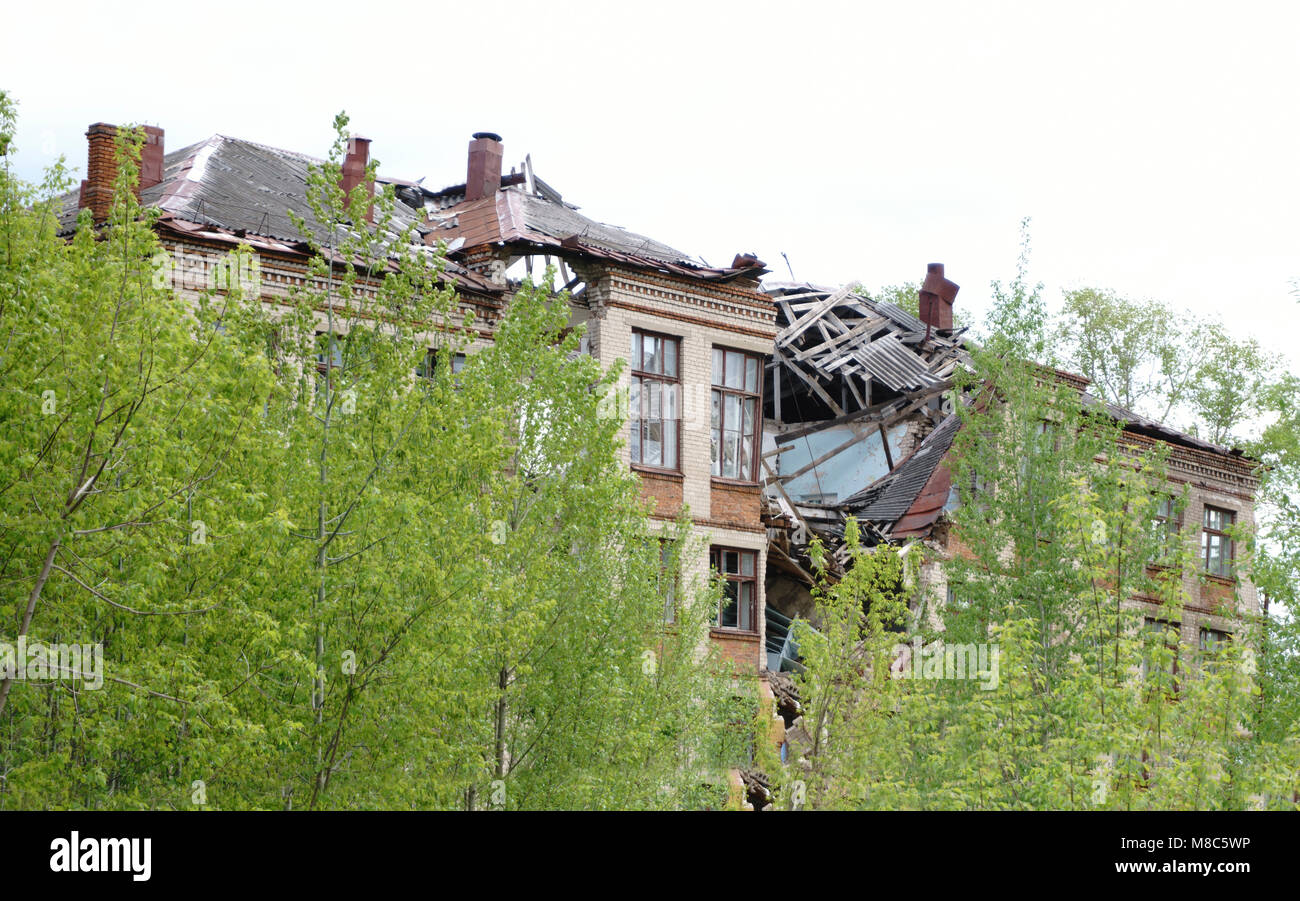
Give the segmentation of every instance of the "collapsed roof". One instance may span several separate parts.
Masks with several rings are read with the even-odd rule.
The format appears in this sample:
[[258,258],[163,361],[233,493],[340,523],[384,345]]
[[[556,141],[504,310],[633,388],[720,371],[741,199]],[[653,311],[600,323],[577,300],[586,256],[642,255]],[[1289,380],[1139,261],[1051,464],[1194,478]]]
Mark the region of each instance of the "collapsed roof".
[[[843,540],[845,518],[852,516],[867,529],[869,542],[923,538],[957,501],[947,460],[961,422],[947,394],[959,369],[971,363],[962,330],[954,328],[950,309],[958,287],[944,278],[941,264],[931,264],[919,296],[920,319],[891,303],[873,299],[854,286],[833,289],[802,283],[768,283],[764,287],[777,303],[780,325],[770,369],[763,463],[770,524],[798,529],[804,541],[816,534],[834,546]],[[1045,373],[1080,392],[1085,408],[1120,422],[1126,432],[1243,463],[1241,451],[1213,444],[1089,395],[1087,378],[1043,366]],[[789,570],[799,553],[784,547],[777,557]]]
[[531,158],[525,158],[522,172],[501,175],[503,146],[499,135],[478,132],[470,144],[466,183],[425,192],[425,206],[432,228],[427,239],[469,249],[486,245],[506,246],[520,254],[541,253],[569,259],[591,258],[703,280],[724,282],[742,278],[755,281],[768,270],[751,254],[738,254],[730,267],[715,267],[667,244],[629,230],[587,217],[533,172]]

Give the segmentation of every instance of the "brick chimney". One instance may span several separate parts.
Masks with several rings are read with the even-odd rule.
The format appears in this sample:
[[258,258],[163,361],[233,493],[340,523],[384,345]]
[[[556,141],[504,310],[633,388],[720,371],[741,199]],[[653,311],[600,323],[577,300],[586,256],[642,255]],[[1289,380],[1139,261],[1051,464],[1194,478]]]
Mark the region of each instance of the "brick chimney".
[[369,151],[370,139],[357,136],[349,137],[347,154],[342,166],[342,180],[341,185],[345,195],[364,182],[365,195],[368,199],[365,215],[366,222],[373,224],[373,180],[366,178],[366,171],[369,161]]
[[[78,208],[90,207],[95,223],[106,221],[111,209],[117,170],[116,139],[118,132],[118,126],[100,122],[90,125],[86,134],[88,141],[87,178],[82,181]],[[145,142],[141,148],[140,164],[135,193],[138,201],[141,191],[160,183],[163,177],[164,129],[152,126],[144,126]]]
[[474,134],[469,146],[467,178],[465,200],[471,201],[494,195],[500,186],[503,151],[502,138],[497,134],[486,132],[479,132]]
[[930,263],[927,268],[927,274],[919,292],[920,319],[927,324],[927,330],[949,330],[953,328],[953,305],[959,289],[958,285],[944,277],[944,266],[940,263]]
[[161,127],[149,126],[143,126],[145,141],[141,149],[139,177],[139,192],[161,183],[163,179],[164,138],[164,131]]

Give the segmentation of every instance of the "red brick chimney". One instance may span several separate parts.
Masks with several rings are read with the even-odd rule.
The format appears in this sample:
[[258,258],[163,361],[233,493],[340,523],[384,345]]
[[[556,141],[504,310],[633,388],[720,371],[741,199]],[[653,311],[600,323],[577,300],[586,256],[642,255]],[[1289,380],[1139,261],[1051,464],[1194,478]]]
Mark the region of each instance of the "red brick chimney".
[[474,134],[469,146],[467,178],[465,200],[471,201],[494,195],[500,187],[503,152],[502,140],[500,136],[490,132],[480,132]]
[[953,305],[960,286],[944,277],[944,266],[940,263],[930,263],[927,268],[927,274],[919,292],[920,319],[927,324],[927,330],[949,330],[953,328]]
[[90,125],[86,134],[88,141],[88,154],[87,177],[82,181],[79,208],[89,207],[96,223],[106,221],[111,208],[116,171],[115,139],[118,127],[104,123],[95,123]]
[[139,192],[161,183],[163,179],[164,133],[163,128],[152,126],[143,126],[145,141],[141,149],[139,177]]
[[373,180],[367,178],[366,171],[369,161],[369,151],[370,139],[357,136],[349,138],[347,154],[342,166],[342,180],[341,185],[345,195],[350,194],[353,189],[364,182],[365,195],[368,199],[365,215],[366,222],[373,224]]
[[[95,123],[90,125],[86,134],[88,141],[87,178],[82,181],[78,208],[90,207],[95,223],[107,221],[111,208],[117,171],[116,139],[119,127],[106,123]],[[144,126],[145,141],[141,149],[140,164],[135,193],[138,201],[141,191],[161,182],[163,177],[164,129],[152,126]]]

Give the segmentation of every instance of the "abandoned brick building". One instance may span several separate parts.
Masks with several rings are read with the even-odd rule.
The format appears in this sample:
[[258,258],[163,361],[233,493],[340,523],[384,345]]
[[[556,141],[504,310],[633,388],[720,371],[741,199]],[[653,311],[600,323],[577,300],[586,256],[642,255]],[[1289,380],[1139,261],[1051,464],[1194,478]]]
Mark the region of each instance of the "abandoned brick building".
[[[725,594],[710,635],[727,659],[758,681],[769,700],[774,674],[797,664],[788,633],[791,619],[811,612],[807,542],[816,534],[837,550],[846,516],[857,517],[880,542],[921,542],[927,552],[922,584],[942,595],[948,536],[944,515],[956,501],[946,460],[958,425],[948,392],[968,357],[952,316],[957,289],[937,263],[929,267],[919,300],[920,317],[854,290],[760,280],[768,271],[755,256],[739,253],[728,267],[714,267],[658,241],[589,218],[534,173],[530,158],[506,174],[499,136],[479,132],[470,142],[464,181],[435,191],[415,182],[378,176],[395,190],[397,225],[414,224],[422,249],[444,243],[448,261],[442,277],[457,291],[462,313],[473,312],[478,346],[492,339],[493,327],[519,280],[556,267],[558,287],[570,292],[573,323],[585,325],[584,349],[607,366],[626,360],[622,381],[629,403],[626,464],[638,473],[658,520],[671,521],[686,509],[701,552],[682,563],[681,579],[694,580],[715,569],[725,579]],[[287,214],[304,212],[309,156],[218,135],[167,154],[162,129],[149,128],[142,154],[139,199],[157,210],[156,229],[165,250],[194,269],[217,267],[233,247],[247,244],[259,257],[261,298],[268,304],[286,303],[291,288],[304,284],[311,251]],[[1190,489],[1181,529],[1202,547],[1202,573],[1187,575],[1190,603],[1179,626],[1188,642],[1221,640],[1233,631],[1236,615],[1258,611],[1255,588],[1233,570],[1229,524],[1251,525],[1257,478],[1245,457],[1089,397],[1085,379],[1059,374],[1122,425],[1133,442],[1168,444],[1170,479]],[[61,223],[70,230],[81,207],[102,222],[112,199],[115,127],[100,123],[88,128],[89,166],[81,190],[63,198]],[[363,180],[371,142],[354,137],[342,170],[345,189]],[[1223,608],[1235,596],[1241,608]]]

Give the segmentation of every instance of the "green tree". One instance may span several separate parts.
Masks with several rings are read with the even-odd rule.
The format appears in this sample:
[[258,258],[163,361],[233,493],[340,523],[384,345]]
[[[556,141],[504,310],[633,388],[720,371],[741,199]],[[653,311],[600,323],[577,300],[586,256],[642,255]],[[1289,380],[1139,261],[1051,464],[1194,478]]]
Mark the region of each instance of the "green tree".
[[[822,576],[815,619],[822,635],[808,635],[805,727],[816,730],[813,749],[796,766],[809,776],[808,797],[817,806],[867,808],[1086,809],[1296,807],[1300,772],[1294,704],[1294,628],[1245,621],[1240,639],[1220,648],[1199,648],[1166,624],[1181,622],[1187,598],[1184,576],[1196,571],[1191,547],[1156,525],[1158,504],[1183,500],[1165,477],[1165,449],[1128,442],[1120,425],[1085,406],[1077,391],[1048,368],[1025,362],[1053,344],[1040,293],[1028,285],[1024,254],[1016,281],[995,289],[994,323],[954,401],[963,422],[948,463],[962,503],[949,515],[949,554],[926,548],[922,579],[895,578],[899,548],[861,549],[856,528],[845,529],[853,570],[837,585]],[[903,602],[908,610],[896,648],[869,612],[882,624],[896,622]],[[884,678],[883,651],[898,678]],[[1135,602],[1136,596],[1155,600],[1155,609]],[[1242,566],[1258,566],[1249,553]]]
[[[719,596],[715,586],[680,584],[672,624],[664,623],[664,584],[689,541],[687,528],[649,519],[633,476],[617,460],[624,425],[599,411],[616,377],[579,352],[565,296],[524,284],[497,323],[496,340],[453,373],[452,357],[468,334],[438,276],[441,258],[396,228],[392,194],[338,188],[347,117],[339,116],[332,153],[309,177],[309,206],[299,223],[314,254],[305,283],[286,306],[271,308],[235,282],[187,299],[168,290],[150,220],[131,192],[139,135],[123,132],[114,213],[102,229],[83,217],[71,242],[56,233],[51,198],[68,185],[59,169],[36,191],[4,172],[0,227],[0,326],[5,337],[0,398],[0,577],[15,605],[0,634],[103,644],[105,685],[99,691],[69,679],[6,680],[0,720],[0,807],[713,807],[725,802],[725,768],[743,759],[748,741],[727,711],[748,694],[707,650],[707,619]],[[12,151],[13,107],[3,100],[3,145]],[[675,548],[666,572],[658,547],[661,537]],[[440,352],[432,370],[424,365],[430,344]]]

